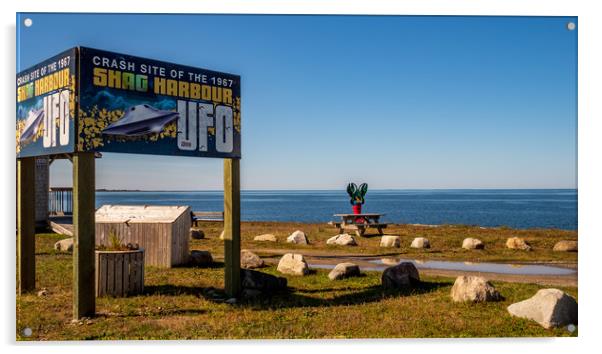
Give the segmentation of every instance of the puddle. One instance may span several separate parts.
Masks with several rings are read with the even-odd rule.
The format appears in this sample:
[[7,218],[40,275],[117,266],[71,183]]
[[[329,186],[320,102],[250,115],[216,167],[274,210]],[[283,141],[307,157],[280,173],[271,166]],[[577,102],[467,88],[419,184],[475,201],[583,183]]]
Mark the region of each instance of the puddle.
[[474,262],[444,261],[416,260],[388,257],[381,258],[355,257],[336,259],[336,264],[331,257],[312,257],[308,259],[309,267],[323,269],[332,269],[338,263],[348,261],[357,263],[362,269],[367,270],[382,271],[388,267],[404,262],[412,262],[419,269],[429,269],[458,271],[491,273],[515,275],[558,275],[558,276],[575,274],[577,270],[554,266],[544,265],[518,264]]

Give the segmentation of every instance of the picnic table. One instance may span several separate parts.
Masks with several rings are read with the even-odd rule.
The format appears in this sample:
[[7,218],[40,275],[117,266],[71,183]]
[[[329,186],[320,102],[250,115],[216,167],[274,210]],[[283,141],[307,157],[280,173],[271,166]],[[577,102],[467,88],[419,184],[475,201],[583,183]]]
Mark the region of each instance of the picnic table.
[[380,217],[386,214],[370,213],[366,213],[364,214],[334,214],[335,217],[339,217],[341,221],[332,221],[328,223],[339,229],[339,233],[342,233],[346,230],[353,230],[359,236],[363,236],[367,228],[377,228],[379,235],[383,235],[382,229],[386,228],[388,224],[380,222]]

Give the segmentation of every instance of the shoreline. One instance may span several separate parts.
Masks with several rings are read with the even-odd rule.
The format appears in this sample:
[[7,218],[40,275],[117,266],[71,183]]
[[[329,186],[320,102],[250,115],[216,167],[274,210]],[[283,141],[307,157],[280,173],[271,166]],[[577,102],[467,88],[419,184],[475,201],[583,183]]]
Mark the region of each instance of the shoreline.
[[[436,224],[408,223],[395,223],[387,223],[391,226],[408,226],[420,228],[443,228],[447,227],[472,228],[478,228],[484,230],[505,230],[528,231],[535,231],[546,230],[557,231],[578,232],[578,229],[565,229],[553,227],[545,227],[543,226],[537,227],[519,228],[505,225],[491,226],[485,226],[477,224],[454,224],[450,223]],[[241,223],[264,223],[269,224],[273,223],[292,224],[304,224],[308,225],[323,224],[330,227],[329,221],[318,222],[304,221],[258,220],[245,220],[241,219]]]
[[[578,188],[382,188],[384,189],[371,188],[370,191],[383,192],[408,191],[490,191],[573,191],[577,192]],[[180,190],[146,189],[142,190],[138,189],[115,189],[99,188],[95,191],[112,192],[118,191],[125,192],[219,192],[223,193],[223,189],[191,190]],[[339,192],[345,195],[345,191],[338,188],[334,188],[332,189],[241,189],[241,192]],[[62,187],[51,187],[54,188],[64,188]]]
[[[553,227],[542,227],[518,228],[504,225],[498,226],[485,226],[476,224],[472,225],[466,224],[452,224],[448,223],[440,224],[405,223],[387,223],[391,226],[409,226],[419,228],[444,228],[448,227],[457,228],[477,228],[483,230],[505,230],[528,231],[537,231],[546,230],[555,231],[578,232],[578,229],[565,229]],[[288,224],[311,225],[319,225],[330,226],[328,221],[317,222],[305,221],[258,220],[247,220],[241,219],[241,224]],[[71,217],[71,213],[64,215],[55,215],[49,216],[49,222],[53,219],[59,219],[67,217]],[[207,225],[214,223],[210,221],[201,222]]]
[[[241,222],[241,249],[249,249],[261,256],[280,255],[284,253],[298,253],[310,256],[380,256],[385,257],[396,256],[411,259],[506,263],[577,263],[578,252],[557,252],[552,249],[557,242],[565,240],[578,241],[578,232],[574,230],[539,229],[485,228],[474,226],[449,225],[436,227],[425,227],[406,224],[390,224],[384,231],[384,235],[399,235],[400,243],[399,247],[380,247],[381,236],[371,230],[361,238],[351,233],[358,245],[354,246],[327,245],[327,240],[338,234],[338,229],[325,223],[249,222]],[[224,224],[217,222],[200,223],[198,228],[204,232],[205,239],[191,241],[190,249],[208,250],[217,256],[223,255],[223,241],[219,239]],[[532,251],[515,250],[506,248],[506,240],[513,237],[522,238],[532,246]],[[461,248],[464,238],[478,238],[486,245],[484,250],[469,250]],[[286,243],[286,238],[297,230],[304,231],[309,241],[308,245]],[[418,249],[409,247],[415,237],[424,237],[430,241],[430,248]],[[277,242],[254,241],[254,238],[263,234],[273,234]]]

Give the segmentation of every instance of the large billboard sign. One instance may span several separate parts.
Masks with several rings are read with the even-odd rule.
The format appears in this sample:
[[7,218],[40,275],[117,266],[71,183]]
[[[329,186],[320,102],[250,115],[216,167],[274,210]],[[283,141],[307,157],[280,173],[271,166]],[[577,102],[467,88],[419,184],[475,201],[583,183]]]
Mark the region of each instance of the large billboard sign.
[[[72,50],[79,68],[75,93],[77,104],[77,114],[71,122],[69,146],[61,150],[41,148],[22,139],[31,135],[27,119],[34,122],[36,110],[42,109],[42,116],[47,115],[46,106],[37,103],[21,108],[21,91],[28,92],[29,88],[21,88],[18,74],[17,87],[17,153],[19,157],[90,151],[205,157],[241,158],[240,76],[88,48],[80,47]],[[42,135],[46,134],[46,126],[39,126],[37,132]],[[36,107],[31,116],[24,111],[32,111],[29,106]],[[50,93],[62,92],[59,87]],[[37,92],[34,81],[33,93]],[[75,116],[72,110],[70,118]]]

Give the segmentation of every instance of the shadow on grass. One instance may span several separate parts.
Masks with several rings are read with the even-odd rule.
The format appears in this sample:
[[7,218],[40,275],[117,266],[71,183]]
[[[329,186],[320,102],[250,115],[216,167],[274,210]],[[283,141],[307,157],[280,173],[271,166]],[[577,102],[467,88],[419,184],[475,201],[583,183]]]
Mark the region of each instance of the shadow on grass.
[[367,239],[380,237],[386,234],[385,232],[383,235],[382,235],[377,232],[375,233],[372,232],[368,234],[366,233],[365,232],[362,236],[358,236],[355,234],[352,235],[360,239],[365,238]]
[[[422,282],[414,286],[402,289],[384,289],[379,285],[370,286],[350,292],[344,288],[302,289],[298,289],[290,287],[286,291],[274,294],[268,297],[245,299],[239,299],[235,306],[248,307],[259,310],[266,310],[278,308],[313,307],[324,307],[353,305],[377,302],[388,298],[401,297],[424,294],[436,291],[441,288],[451,286],[450,282]],[[202,287],[165,284],[145,286],[144,295],[150,296],[161,295],[167,296],[190,295],[216,303],[224,303],[227,297],[223,290],[210,287]],[[325,298],[317,296],[310,296],[306,294],[321,294],[335,291],[346,291],[347,293],[331,298]],[[191,313],[190,310],[182,310],[183,313]]]
[[173,296],[178,295],[192,295],[196,297],[202,297],[206,291],[207,288],[190,286],[175,285],[169,284],[164,284],[160,285],[145,285],[143,295],[153,296],[160,295],[169,295]]
[[74,255],[70,252],[60,251],[41,251],[34,254],[37,256],[63,256],[67,258],[72,258],[73,256]]
[[166,310],[162,310],[157,312],[123,313],[99,312],[93,317],[100,318],[124,318],[141,317],[164,316],[192,315],[198,315],[207,313],[208,311],[204,309],[179,308],[179,309]]
[[208,301],[218,303],[223,303],[228,297],[223,289],[215,288],[211,286],[207,287],[165,284],[160,285],[149,285],[144,287],[144,291],[142,295],[149,296],[168,296],[191,295],[198,298],[202,298]]
[[191,263],[183,264],[172,267],[174,268],[193,268],[212,269],[225,268],[225,263],[222,261],[213,261],[213,262],[207,265],[198,265]]
[[452,284],[448,282],[422,282],[414,286],[396,290],[384,289],[379,285],[375,285],[364,288],[358,291],[351,292],[328,299],[304,295],[306,293],[319,293],[340,290],[346,290],[332,288],[313,290],[298,290],[290,287],[288,293],[276,294],[270,298],[254,299],[244,300],[237,306],[249,306],[259,310],[279,308],[308,307],[320,307],[343,306],[362,304],[376,302],[389,298],[417,295],[433,292],[443,287],[447,287]]

